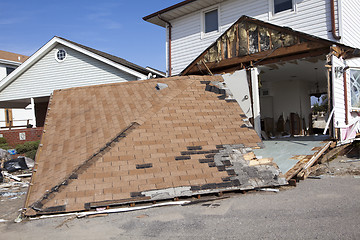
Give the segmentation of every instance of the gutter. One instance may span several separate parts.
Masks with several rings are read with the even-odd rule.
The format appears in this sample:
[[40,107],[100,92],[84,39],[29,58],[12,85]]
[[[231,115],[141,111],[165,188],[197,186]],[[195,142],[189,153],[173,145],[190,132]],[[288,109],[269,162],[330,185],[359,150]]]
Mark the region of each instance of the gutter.
[[335,19],[335,0],[331,0],[330,4],[331,6],[331,21],[332,29],[331,31],[334,39],[336,40],[340,40],[341,38],[341,36],[338,36],[336,32]]
[[172,67],[171,66],[171,48],[172,32],[172,26],[170,22],[162,18],[160,14],[159,13],[158,17],[160,20],[166,23],[168,27],[168,32],[169,30],[168,35],[169,35],[168,40],[168,77],[171,77],[172,73],[171,72]]
[[345,122],[347,126],[349,124],[348,113],[348,98],[347,85],[346,70],[350,68],[348,66],[343,69],[343,76],[344,92],[345,109]]

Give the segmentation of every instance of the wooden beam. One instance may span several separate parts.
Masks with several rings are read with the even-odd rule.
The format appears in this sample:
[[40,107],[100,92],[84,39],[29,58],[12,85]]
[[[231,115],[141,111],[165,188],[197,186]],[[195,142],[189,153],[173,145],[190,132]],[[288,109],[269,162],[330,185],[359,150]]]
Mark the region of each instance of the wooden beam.
[[[239,57],[235,57],[228,59],[224,59],[219,62],[208,62],[207,65],[211,70],[221,68],[228,67],[242,63],[253,61],[255,62],[261,59],[280,57],[283,56],[312,51],[322,48],[322,49],[330,47],[322,44],[316,43],[307,42],[305,43],[297,44],[292,46],[279,48],[275,50],[268,50],[261,52],[256,53],[249,55]],[[185,74],[188,75],[198,71],[192,68]]]
[[[328,54],[329,52],[329,48],[327,47],[325,48],[324,48],[308,52],[303,52],[298,54],[288,55],[285,56],[266,59],[263,60],[257,64],[255,65],[262,65],[280,62],[285,61],[289,61],[302,58],[319,56],[324,54]],[[217,74],[221,72],[230,72],[242,69],[244,68],[240,66],[246,65],[244,66],[250,66],[251,62],[249,61],[247,62],[242,62],[238,64],[235,64],[231,66],[227,66],[220,68],[216,68],[209,66],[209,62],[207,65],[212,71],[213,74]],[[198,69],[194,69],[194,71],[189,71],[188,75],[192,74],[196,74],[199,73]]]

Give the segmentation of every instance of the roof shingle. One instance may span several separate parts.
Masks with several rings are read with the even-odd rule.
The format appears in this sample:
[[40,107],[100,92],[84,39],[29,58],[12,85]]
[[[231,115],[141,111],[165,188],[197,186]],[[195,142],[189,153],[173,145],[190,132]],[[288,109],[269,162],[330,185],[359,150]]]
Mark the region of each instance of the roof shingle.
[[[252,128],[244,127],[243,113],[238,104],[219,99],[219,95],[205,90],[205,81],[223,81],[221,76],[206,77],[190,76],[103,85],[77,88],[55,91],[50,103],[41,147],[37,155],[37,170],[34,174],[26,206],[43,211],[61,206],[61,211],[77,211],[86,209],[89,205],[101,205],[102,201],[124,202],[141,201],[154,198],[154,193],[149,197],[146,192],[156,191],[160,199],[170,193],[160,193],[165,189],[183,187],[190,189],[230,186],[232,182],[224,182],[233,172],[228,169],[229,162],[218,163],[215,156],[225,144],[239,144],[248,148],[257,147],[261,140]],[[158,82],[165,83],[169,86],[159,91],[154,88]]]

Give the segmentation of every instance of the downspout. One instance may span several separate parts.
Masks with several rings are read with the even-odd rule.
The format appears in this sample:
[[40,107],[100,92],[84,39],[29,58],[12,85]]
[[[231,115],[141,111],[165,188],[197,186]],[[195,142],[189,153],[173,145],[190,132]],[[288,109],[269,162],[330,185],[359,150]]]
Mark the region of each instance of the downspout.
[[160,14],[159,13],[158,17],[161,21],[165,22],[168,26],[168,31],[169,29],[168,36],[169,34],[168,39],[168,74],[170,78],[172,74],[171,68],[172,70],[171,63],[171,48],[172,32],[172,26],[170,22],[162,18]]
[[331,4],[330,2],[331,8],[331,18],[332,32],[333,38],[336,40],[340,40],[341,38],[341,36],[338,36],[336,32],[335,19],[335,0],[331,0]]
[[347,87],[346,70],[350,68],[348,66],[343,69],[343,77],[344,89],[344,93],[345,109],[345,122],[347,126],[349,124],[348,115],[348,100]]

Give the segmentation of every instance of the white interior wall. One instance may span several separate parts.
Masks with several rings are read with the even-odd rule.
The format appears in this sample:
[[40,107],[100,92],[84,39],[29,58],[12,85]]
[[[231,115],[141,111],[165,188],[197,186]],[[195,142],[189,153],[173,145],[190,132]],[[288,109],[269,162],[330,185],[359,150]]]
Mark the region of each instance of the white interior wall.
[[[276,129],[276,125],[279,118],[283,113],[285,120],[290,117],[290,113],[297,113],[300,118],[304,118],[308,128],[309,126],[309,116],[311,113],[311,103],[310,94],[313,94],[317,92],[326,93],[327,91],[327,80],[326,76],[327,70],[325,67],[325,61],[323,57],[318,57],[278,63],[258,67],[261,73],[259,77],[261,85],[260,92],[260,101],[261,119],[268,117],[273,118],[274,122],[274,129]],[[263,95],[266,90],[267,96]]]
[[[280,116],[283,115],[285,119],[289,117],[291,113],[295,113],[299,114],[300,118],[304,118],[308,127],[308,123],[309,125],[308,117],[311,112],[311,106],[309,93],[310,87],[308,83],[300,80],[291,80],[283,79],[285,80],[274,81],[270,81],[266,83],[263,87],[269,90],[269,96],[261,97],[262,107],[261,112],[265,113],[260,115],[263,117],[269,117],[273,116],[275,126]],[[272,108],[272,114],[270,113]]]

